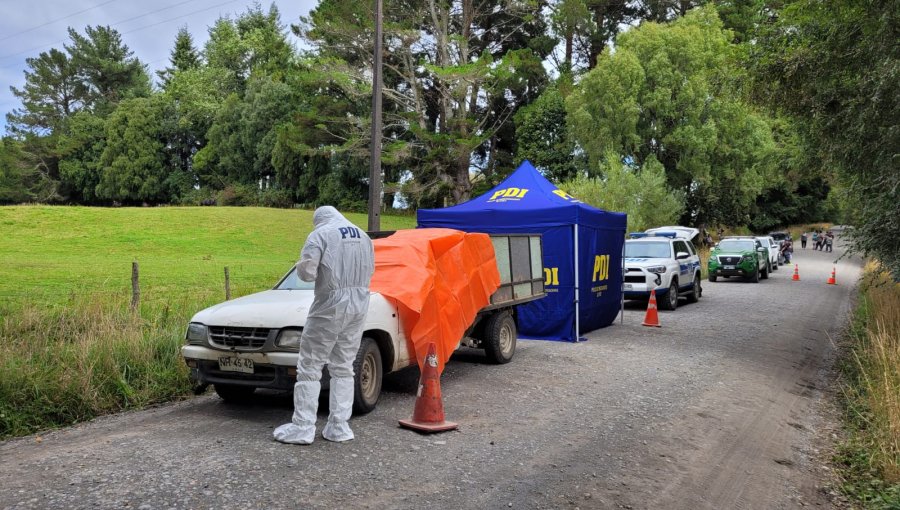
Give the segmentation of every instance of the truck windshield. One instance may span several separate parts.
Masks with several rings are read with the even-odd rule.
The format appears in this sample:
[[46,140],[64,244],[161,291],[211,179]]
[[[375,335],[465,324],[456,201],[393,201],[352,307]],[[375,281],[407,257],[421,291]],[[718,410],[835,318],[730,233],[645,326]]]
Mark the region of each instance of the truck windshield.
[[720,251],[735,252],[754,251],[755,246],[753,241],[745,240],[724,240],[719,243],[718,247]]
[[290,272],[283,278],[275,288],[277,290],[314,290],[314,282],[305,282],[300,279],[297,274],[296,268],[292,268]]
[[630,241],[625,243],[625,258],[672,258],[671,250],[669,242],[632,242]]

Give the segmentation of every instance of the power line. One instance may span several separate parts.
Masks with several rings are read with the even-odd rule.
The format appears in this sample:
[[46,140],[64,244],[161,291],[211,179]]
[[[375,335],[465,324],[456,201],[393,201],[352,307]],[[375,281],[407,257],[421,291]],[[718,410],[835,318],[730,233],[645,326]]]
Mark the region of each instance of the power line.
[[173,21],[189,16],[210,10],[229,4],[236,2],[241,0],[228,0],[228,1],[217,4],[207,8],[202,9],[183,15],[172,18],[142,27],[127,31],[120,34],[125,35],[146,29],[155,26]]
[[32,31],[46,26],[72,17],[89,11],[103,6],[118,0],[108,0],[102,3],[82,10],[47,22],[1,38],[0,37],[0,42]]
[[[186,14],[124,32],[119,35],[124,35],[162,24],[223,6],[240,0],[228,0],[203,9],[200,9]],[[107,25],[112,27],[146,17],[161,12],[172,9],[198,0],[184,0],[184,1],[134,17],[118,21]],[[57,41],[7,55],[0,56],[0,60],[3,60],[44,49],[49,46],[54,46],[58,44],[65,43],[67,39]],[[1,66],[4,68],[10,68],[18,65],[18,63]]]

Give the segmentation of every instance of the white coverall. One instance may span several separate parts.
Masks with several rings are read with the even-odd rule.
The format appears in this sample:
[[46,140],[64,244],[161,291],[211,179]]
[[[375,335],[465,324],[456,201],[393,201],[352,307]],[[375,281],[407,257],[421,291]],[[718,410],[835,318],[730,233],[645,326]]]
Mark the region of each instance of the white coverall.
[[323,366],[328,365],[330,376],[330,413],[323,431],[323,438],[333,441],[347,441],[355,438],[348,424],[354,399],[354,382],[353,363],[358,352],[369,301],[369,285],[374,269],[374,252],[372,242],[365,232],[351,223],[332,206],[323,206],[316,210],[313,217],[314,229],[307,239],[295,268],[303,281],[315,281],[315,294],[301,338],[294,395],[295,409],[290,423],[279,426],[273,433],[275,440],[286,443],[309,444],[313,442],[316,430],[317,407]]

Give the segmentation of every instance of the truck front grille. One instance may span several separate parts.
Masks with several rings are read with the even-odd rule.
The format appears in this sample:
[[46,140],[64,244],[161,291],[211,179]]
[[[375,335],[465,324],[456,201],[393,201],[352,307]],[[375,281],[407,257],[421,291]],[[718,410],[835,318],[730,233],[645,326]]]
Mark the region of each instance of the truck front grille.
[[740,256],[720,256],[719,259],[720,263],[723,264],[731,265],[735,265],[739,263],[741,258]]
[[263,347],[269,335],[270,329],[264,328],[228,327],[218,326],[210,326],[210,342],[218,346],[228,348],[233,348],[239,350],[257,350]]

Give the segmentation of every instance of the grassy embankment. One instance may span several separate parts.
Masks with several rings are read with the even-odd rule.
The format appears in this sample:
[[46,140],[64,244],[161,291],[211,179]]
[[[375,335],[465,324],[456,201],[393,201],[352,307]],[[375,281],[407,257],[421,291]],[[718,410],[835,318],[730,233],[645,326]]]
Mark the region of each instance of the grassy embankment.
[[[102,208],[21,206],[0,208],[0,375],[0,439],[85,420],[102,414],[173,399],[187,394],[190,389],[179,351],[187,322],[195,312],[224,299],[224,267],[229,266],[233,298],[271,287],[296,259],[301,245],[312,226],[312,211],[253,208]],[[132,260],[139,262],[141,295],[140,309],[135,313],[130,312]],[[384,216],[381,223],[384,230],[414,227],[415,218]],[[350,215],[349,220],[365,226],[365,215]]]
[[846,359],[842,363],[844,383],[843,401],[848,439],[841,447],[836,459],[845,479],[843,490],[866,508],[879,509],[900,509],[900,284],[894,282],[873,262],[867,266],[861,285],[859,301],[850,332]]

